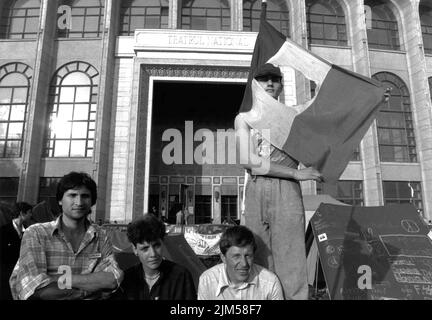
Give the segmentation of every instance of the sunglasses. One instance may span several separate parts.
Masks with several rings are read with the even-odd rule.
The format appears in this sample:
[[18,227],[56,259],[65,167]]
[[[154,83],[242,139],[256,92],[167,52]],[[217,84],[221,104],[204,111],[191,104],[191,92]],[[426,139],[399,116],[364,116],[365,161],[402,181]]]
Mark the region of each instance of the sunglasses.
[[260,76],[256,77],[256,80],[260,82],[266,82],[270,80],[273,82],[281,82],[281,78],[280,76],[270,75],[262,75],[264,76]]

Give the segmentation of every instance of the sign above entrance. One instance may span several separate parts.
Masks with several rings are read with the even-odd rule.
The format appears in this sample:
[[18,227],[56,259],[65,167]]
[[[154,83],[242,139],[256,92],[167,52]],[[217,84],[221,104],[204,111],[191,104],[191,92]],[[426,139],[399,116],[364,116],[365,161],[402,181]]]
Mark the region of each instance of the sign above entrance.
[[161,50],[162,51],[185,51],[218,52],[241,53],[252,53],[254,47],[257,34],[252,32],[229,32],[217,31],[175,30],[146,29],[135,31],[135,51]]

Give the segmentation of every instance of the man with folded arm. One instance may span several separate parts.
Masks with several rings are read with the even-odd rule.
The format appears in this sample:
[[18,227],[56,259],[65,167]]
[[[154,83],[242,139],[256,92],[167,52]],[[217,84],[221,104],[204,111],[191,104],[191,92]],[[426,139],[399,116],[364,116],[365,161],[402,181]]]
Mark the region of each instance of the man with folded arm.
[[97,195],[97,187],[93,179],[86,173],[71,172],[62,178],[57,187],[56,198],[62,210],[62,214],[54,221],[33,225],[26,230],[23,236],[19,259],[10,278],[10,284],[13,298],[17,300],[37,299],[50,300],[100,299],[108,297],[119,285],[123,278],[123,273],[116,262],[112,250],[112,246],[106,230],[95,224],[90,223],[88,216],[91,212],[91,207],[96,203]]

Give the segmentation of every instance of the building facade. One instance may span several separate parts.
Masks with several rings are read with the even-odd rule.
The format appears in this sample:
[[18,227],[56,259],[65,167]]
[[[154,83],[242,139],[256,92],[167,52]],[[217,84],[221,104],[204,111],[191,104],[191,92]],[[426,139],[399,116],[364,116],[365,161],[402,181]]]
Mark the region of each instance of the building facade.
[[[234,119],[241,102],[258,28],[261,0],[8,0],[0,2],[0,201],[12,202],[18,199],[34,203],[46,200],[55,208],[55,184],[61,176],[72,170],[88,172],[98,183],[98,200],[92,217],[96,220],[126,222],[154,207],[173,222],[180,207],[188,208],[195,223],[220,222],[226,219],[239,219],[244,185],[244,171],[236,162],[232,131]],[[406,202],[413,203],[426,220],[432,219],[432,123],[430,87],[432,83],[432,0],[268,0],[267,19],[282,33],[330,62],[381,81],[393,90],[391,98],[365,136],[337,185],[302,182],[303,194],[327,193],[346,203],[370,206]],[[280,100],[290,105],[303,103],[314,95],[314,84],[291,69],[284,69],[284,91]]]

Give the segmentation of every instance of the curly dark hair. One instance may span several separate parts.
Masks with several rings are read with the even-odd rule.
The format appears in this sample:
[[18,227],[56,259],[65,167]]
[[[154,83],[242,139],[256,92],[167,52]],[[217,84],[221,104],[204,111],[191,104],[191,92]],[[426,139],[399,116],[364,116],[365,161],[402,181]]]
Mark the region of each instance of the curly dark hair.
[[219,247],[222,254],[225,255],[229,248],[233,246],[243,247],[248,245],[252,245],[254,253],[257,247],[255,239],[253,234],[251,230],[244,226],[234,226],[229,228],[223,233],[219,242]]
[[57,186],[56,198],[58,203],[62,199],[65,192],[69,190],[84,186],[90,191],[91,195],[91,201],[92,207],[96,203],[97,197],[97,187],[95,181],[87,173],[81,172],[73,172],[75,171],[69,173],[62,177]]
[[130,242],[135,246],[139,243],[145,242],[150,243],[160,239],[163,240],[165,236],[166,232],[165,224],[153,215],[151,214],[145,214],[144,216],[137,219],[128,224],[127,229],[127,236]]
[[14,206],[13,215],[12,213],[12,218],[17,218],[20,214],[22,212],[26,212],[33,209],[33,206],[26,202],[16,202]]

